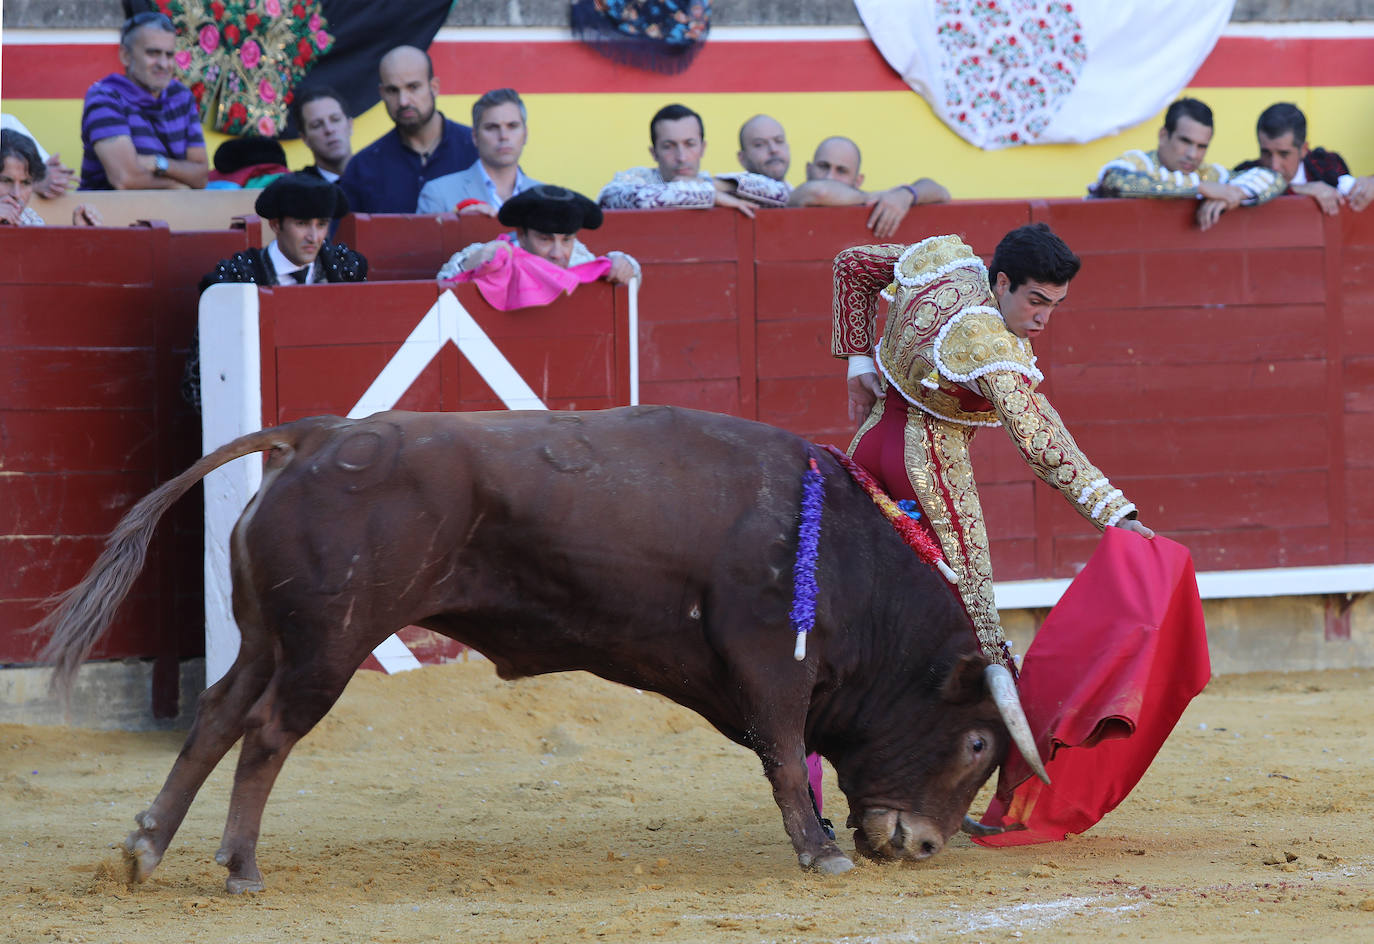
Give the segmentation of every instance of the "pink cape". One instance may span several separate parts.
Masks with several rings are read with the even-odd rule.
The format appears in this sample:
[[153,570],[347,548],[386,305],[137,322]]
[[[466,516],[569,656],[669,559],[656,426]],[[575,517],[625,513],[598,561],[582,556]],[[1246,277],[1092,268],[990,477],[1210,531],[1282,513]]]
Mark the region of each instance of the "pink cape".
[[464,282],[474,282],[480,294],[494,308],[505,311],[521,308],[547,305],[563,293],[571,293],[578,285],[601,278],[611,267],[611,260],[605,257],[565,269],[512,243],[510,252],[498,251],[493,259],[474,270],[461,272],[441,284],[445,285]]
[[1190,701],[1211,679],[1203,615],[1190,555],[1185,547],[1160,536],[1151,540],[1110,526],[1089,561],[1052,610],[1024,657],[1017,688],[1052,784],[1047,786],[1034,777],[1014,747],[1003,767],[996,795],[981,822],[986,825],[1022,824],[1027,828],[974,840],[985,846],[1009,846],[1060,840],[1090,828],[1124,799],[1142,777]]

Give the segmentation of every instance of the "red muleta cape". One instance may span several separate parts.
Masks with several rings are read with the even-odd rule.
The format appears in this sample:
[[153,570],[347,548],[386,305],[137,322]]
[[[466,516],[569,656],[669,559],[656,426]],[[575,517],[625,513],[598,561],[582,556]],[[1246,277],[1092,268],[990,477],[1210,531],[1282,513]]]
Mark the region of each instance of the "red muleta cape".
[[1190,555],[1185,547],[1160,536],[1151,540],[1109,526],[1090,560],[1049,614],[1023,659],[1017,688],[1052,784],[1048,787],[1035,778],[1013,747],[1001,772],[997,792],[981,823],[989,825],[1023,824],[1026,829],[975,839],[980,845],[997,847],[1056,841],[1087,830],[1118,805],[1138,783],[1186,707],[1210,680],[1210,665],[1202,609]]

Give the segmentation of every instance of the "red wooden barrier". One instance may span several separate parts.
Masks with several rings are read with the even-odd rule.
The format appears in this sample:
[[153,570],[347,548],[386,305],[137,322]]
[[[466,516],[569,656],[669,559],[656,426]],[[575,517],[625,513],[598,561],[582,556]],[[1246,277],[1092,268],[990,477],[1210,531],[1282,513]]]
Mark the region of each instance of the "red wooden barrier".
[[[1090,456],[1140,504],[1145,520],[1190,545],[1202,570],[1374,562],[1374,212],[1323,218],[1306,198],[1285,198],[1258,209],[1235,211],[1205,235],[1191,225],[1190,206],[1169,202],[1010,201],[918,207],[905,220],[897,241],[958,232],[987,258],[1003,231],[1030,219],[1047,220],[1084,258],[1085,268],[1037,349],[1048,393]],[[146,489],[183,467],[197,449],[195,422],[178,404],[176,386],[194,318],[194,282],[215,260],[246,244],[244,232],[0,230],[7,263],[0,300],[0,534],[0,661],[30,660],[36,642],[15,632],[32,620],[34,601],[74,581],[94,557],[104,530]],[[754,222],[729,211],[617,211],[584,240],[596,251],[620,248],[638,257],[646,273],[640,298],[642,399],[739,413],[794,430],[816,440],[847,445],[842,364],[829,356],[831,259],[837,249],[870,241],[864,208],[762,211]],[[344,220],[339,236],[369,256],[374,280],[410,276],[420,281],[263,292],[264,402],[268,420],[347,410],[437,294],[431,277],[451,252],[503,229],[487,218],[359,217]],[[465,287],[461,297],[528,383],[557,407],[593,408],[626,401],[626,343],[622,292],[593,284],[543,310],[493,314]],[[975,455],[1000,580],[1071,575],[1086,557],[1094,534],[1059,497],[1034,484],[1002,433],[989,429],[977,437]],[[116,656],[195,651],[199,622],[198,510],[191,502],[155,542],[155,564],[102,653]],[[485,409],[500,405],[450,344],[400,402],[412,408]]]
[[[41,641],[18,632],[36,619],[35,603],[77,581],[101,548],[106,533],[138,498],[196,458],[198,423],[180,398],[179,383],[195,320],[197,280],[220,258],[246,246],[243,231],[173,233],[159,226],[122,229],[0,228],[0,253],[7,261],[0,278],[0,535],[0,662],[31,661]],[[175,510],[160,529],[144,575],[135,586],[129,604],[95,653],[104,657],[158,655],[156,701],[162,709],[175,708],[177,659],[201,651],[201,542],[198,510],[192,503]]]
[[[356,285],[293,286],[260,292],[259,317],[263,370],[263,421],[266,426],[324,413],[347,414],[435,302],[440,290],[431,282],[385,282]],[[607,283],[595,283],[580,287],[574,295],[547,307],[505,312],[490,308],[471,285],[458,286],[453,293],[544,403],[551,409],[602,409],[628,402],[628,353],[625,343],[624,289],[617,292]],[[504,405],[452,343],[444,346],[396,405],[396,409],[458,411],[500,410]]]

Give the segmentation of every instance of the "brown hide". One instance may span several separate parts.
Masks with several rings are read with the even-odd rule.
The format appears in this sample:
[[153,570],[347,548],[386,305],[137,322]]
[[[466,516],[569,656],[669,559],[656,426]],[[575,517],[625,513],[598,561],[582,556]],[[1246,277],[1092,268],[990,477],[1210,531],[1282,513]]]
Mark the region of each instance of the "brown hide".
[[[220,861],[229,867],[231,891],[262,887],[255,859],[257,824],[275,775],[291,746],[327,712],[361,660],[391,632],[416,623],[461,641],[489,657],[504,678],[575,669],[662,694],[704,716],[724,734],[759,754],[801,865],[842,872],[852,864],[823,832],[807,797],[804,754],[817,749],[833,762],[859,827],[859,850],[890,858],[924,858],[955,832],[974,795],[1006,751],[1006,730],[976,678],[985,663],[954,592],[904,546],[868,498],[827,454],[788,432],[737,418],[662,406],[584,413],[381,414],[359,421],[320,417],[246,437],[208,457],[180,478],[197,477],[236,454],[271,448],[262,489],[241,518],[233,536],[234,610],[244,638],[236,665],[205,695],[183,755],[129,845],[140,877],[156,866],[199,783],[241,732],[244,742]],[[795,661],[790,620],[802,474],[813,455],[826,475],[815,624],[804,661]]]

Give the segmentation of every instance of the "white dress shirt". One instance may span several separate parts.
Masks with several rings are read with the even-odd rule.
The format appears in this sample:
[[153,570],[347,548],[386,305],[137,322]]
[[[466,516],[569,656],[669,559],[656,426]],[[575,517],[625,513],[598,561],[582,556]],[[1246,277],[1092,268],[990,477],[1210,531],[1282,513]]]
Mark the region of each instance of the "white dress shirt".
[[[278,284],[297,284],[293,273],[304,267],[294,263],[286,257],[280,248],[277,240],[273,240],[267,248],[266,253],[275,271]],[[314,266],[311,264],[306,266],[307,272],[305,282],[300,284],[314,284]]]

